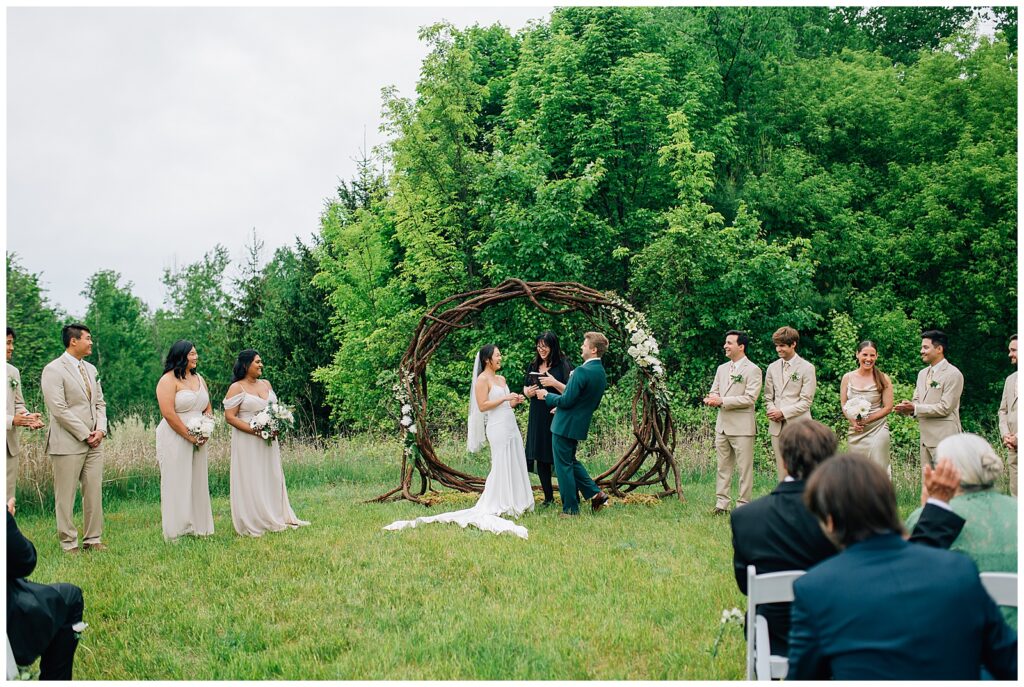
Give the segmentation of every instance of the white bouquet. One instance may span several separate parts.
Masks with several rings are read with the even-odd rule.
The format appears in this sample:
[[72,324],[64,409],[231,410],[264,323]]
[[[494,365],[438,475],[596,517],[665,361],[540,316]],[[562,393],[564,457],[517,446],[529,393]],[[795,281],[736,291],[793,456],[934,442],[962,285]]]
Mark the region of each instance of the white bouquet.
[[294,416],[291,409],[280,403],[269,403],[266,409],[256,414],[250,422],[250,427],[269,444],[294,426]]
[[843,409],[847,417],[852,420],[862,420],[870,414],[871,404],[864,398],[855,397],[848,400]]
[[[189,435],[195,437],[203,439],[210,439],[216,425],[216,421],[212,416],[204,415],[189,419],[186,423]],[[198,450],[199,444],[193,444],[193,449]]]

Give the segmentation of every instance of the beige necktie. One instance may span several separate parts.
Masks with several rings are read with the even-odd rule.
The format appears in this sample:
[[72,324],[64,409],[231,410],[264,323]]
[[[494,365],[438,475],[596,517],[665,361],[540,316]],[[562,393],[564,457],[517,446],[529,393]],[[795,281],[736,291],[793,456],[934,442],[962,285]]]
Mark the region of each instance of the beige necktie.
[[788,374],[790,365],[789,361],[784,361],[782,366],[783,370],[783,376],[788,378]]
[[926,385],[930,386],[933,379],[934,366],[930,366],[927,373],[926,378]]
[[87,397],[90,402],[92,401],[91,386],[84,365],[80,361],[78,368],[84,383]]

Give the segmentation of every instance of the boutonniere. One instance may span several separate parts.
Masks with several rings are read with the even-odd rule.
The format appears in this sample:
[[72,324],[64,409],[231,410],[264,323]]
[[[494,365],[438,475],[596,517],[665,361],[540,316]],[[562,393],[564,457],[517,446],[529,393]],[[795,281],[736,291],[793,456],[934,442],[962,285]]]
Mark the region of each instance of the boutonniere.
[[743,382],[744,379],[742,374],[738,374],[731,375],[730,378],[733,383],[738,383]]
[[798,381],[799,377],[798,373],[794,372],[790,377],[791,382],[792,381]]
[[12,388],[15,389],[19,386],[19,381],[14,377],[10,377],[9,379],[9,383]]
[[938,388],[940,385],[938,381],[934,380],[932,380],[929,385],[932,388]]

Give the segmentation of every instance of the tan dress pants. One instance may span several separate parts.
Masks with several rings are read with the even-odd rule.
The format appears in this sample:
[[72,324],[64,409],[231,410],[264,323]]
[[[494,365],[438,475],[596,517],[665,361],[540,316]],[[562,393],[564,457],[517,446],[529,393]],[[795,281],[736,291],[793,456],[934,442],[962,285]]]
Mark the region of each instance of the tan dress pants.
[[6,467],[6,500],[8,501],[15,496],[19,462],[19,456],[8,453]]
[[754,436],[731,436],[720,432],[716,437],[715,444],[718,457],[718,469],[716,483],[716,507],[727,511],[730,505],[730,487],[734,471],[739,468],[739,493],[736,501],[738,506],[749,503],[752,497],[753,473],[753,458]]
[[73,520],[73,506],[78,485],[81,484],[84,521],[83,544],[100,543],[103,526],[102,495],[103,465],[103,445],[83,453],[64,455],[50,455],[53,467],[55,507],[57,529],[61,547],[66,550],[78,547],[78,533]]

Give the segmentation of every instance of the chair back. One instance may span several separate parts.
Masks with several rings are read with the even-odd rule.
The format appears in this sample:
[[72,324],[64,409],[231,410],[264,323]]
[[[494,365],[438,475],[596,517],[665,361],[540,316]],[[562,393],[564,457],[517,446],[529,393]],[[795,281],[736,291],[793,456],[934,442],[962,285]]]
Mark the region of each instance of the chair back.
[[7,647],[6,681],[14,680],[19,674],[19,669],[17,665],[9,638],[5,632],[5,636]]
[[1017,573],[991,572],[981,572],[980,579],[982,584],[998,606],[1017,608]]
[[784,678],[788,668],[786,657],[772,656],[768,636],[767,620],[757,615],[757,606],[762,604],[790,602],[794,601],[793,582],[806,572],[797,570],[758,574],[754,565],[748,565],[747,570],[747,593],[748,597],[747,620],[747,633],[746,680],[769,680],[773,677]]

